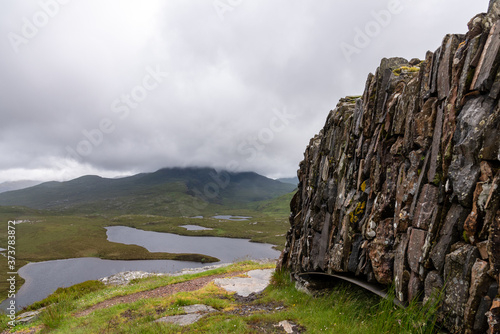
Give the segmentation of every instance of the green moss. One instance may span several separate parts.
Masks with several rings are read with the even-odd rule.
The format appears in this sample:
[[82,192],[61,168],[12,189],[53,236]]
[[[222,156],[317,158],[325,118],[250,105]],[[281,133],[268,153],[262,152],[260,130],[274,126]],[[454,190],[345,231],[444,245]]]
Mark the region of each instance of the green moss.
[[440,183],[442,179],[442,174],[438,172],[437,171],[432,182],[434,185],[439,186]]
[[463,235],[463,240],[468,243],[469,243],[469,238],[466,231],[464,231],[462,237]]
[[346,96],[345,99],[346,102],[355,103],[358,99],[362,98],[362,96]]
[[473,69],[472,69],[468,71],[466,80],[465,85],[465,87],[470,87],[470,85],[471,85],[475,74],[475,70]]
[[451,161],[452,157],[452,146],[453,145],[449,144],[446,149],[446,151],[444,155],[444,160],[447,161]]

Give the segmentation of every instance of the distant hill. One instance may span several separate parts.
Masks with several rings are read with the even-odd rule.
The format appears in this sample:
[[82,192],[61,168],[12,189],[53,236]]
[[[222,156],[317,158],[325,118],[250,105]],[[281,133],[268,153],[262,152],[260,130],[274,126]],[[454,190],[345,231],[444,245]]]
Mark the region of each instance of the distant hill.
[[0,183],[0,193],[16,190],[22,189],[34,186],[39,184],[43,182],[39,181],[27,180],[21,180],[19,181],[11,181]]
[[46,209],[71,213],[113,213],[158,214],[175,216],[197,214],[205,210],[217,211],[223,208],[242,208],[251,203],[273,199],[293,191],[296,186],[270,179],[252,172],[238,173],[219,172],[209,168],[165,168],[152,173],[144,173],[117,179],[110,179],[97,176],[84,176],[67,182],[47,182],[25,189],[0,193],[0,205],[9,206],[23,206],[35,209]]
[[292,185],[298,186],[299,182],[299,181],[298,177],[293,177],[289,178],[280,178],[276,180],[279,181],[283,183],[294,184]]

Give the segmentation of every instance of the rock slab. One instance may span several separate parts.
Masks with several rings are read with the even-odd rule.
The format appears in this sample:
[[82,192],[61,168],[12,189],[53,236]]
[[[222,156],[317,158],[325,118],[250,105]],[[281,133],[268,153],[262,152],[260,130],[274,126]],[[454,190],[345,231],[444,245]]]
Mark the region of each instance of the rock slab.
[[238,277],[217,279],[213,280],[216,285],[230,292],[234,292],[238,295],[242,297],[247,297],[251,294],[260,292],[266,288],[269,284],[274,269],[265,269],[261,270],[252,270],[247,273],[248,277]]
[[196,322],[201,319],[205,315],[216,311],[215,309],[209,306],[201,304],[191,305],[182,307],[182,309],[185,314],[164,317],[156,320],[155,322],[173,323],[181,326],[185,326],[190,325]]

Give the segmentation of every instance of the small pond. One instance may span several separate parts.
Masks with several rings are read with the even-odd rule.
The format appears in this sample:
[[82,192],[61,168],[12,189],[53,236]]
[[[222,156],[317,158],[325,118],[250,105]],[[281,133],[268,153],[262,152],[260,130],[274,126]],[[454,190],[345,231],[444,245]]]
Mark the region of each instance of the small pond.
[[225,215],[216,215],[218,216],[213,216],[212,218],[224,220],[241,221],[246,221],[252,217],[239,216]]

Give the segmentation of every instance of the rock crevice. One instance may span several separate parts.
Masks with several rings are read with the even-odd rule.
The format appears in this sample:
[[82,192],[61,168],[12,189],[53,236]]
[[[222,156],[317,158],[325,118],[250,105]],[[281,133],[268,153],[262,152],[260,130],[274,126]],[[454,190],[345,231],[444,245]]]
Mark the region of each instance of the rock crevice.
[[278,267],[290,269],[294,274],[306,272],[349,273],[371,282],[394,286],[397,298],[403,303],[415,298],[430,298],[435,289],[443,289],[444,297],[440,313],[444,326],[452,332],[478,333],[487,332],[496,333],[500,322],[499,275],[500,267],[500,11],[498,1],[491,1],[489,13],[476,15],[468,24],[469,30],[466,35],[447,35],[436,52],[428,52],[424,60],[395,58],[383,59],[375,73],[368,76],[362,97],[346,97],[329,113],[324,128],[309,142],[298,172],[299,188],[291,203],[290,231]]

